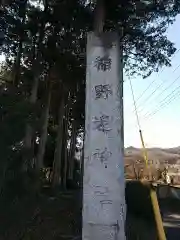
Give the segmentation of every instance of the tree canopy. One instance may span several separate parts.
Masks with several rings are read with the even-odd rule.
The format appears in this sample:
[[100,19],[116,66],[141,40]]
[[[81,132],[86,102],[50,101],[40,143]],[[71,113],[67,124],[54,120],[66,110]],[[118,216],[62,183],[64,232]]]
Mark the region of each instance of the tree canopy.
[[[41,168],[48,165],[57,169],[53,175],[54,183],[61,182],[65,185],[66,178],[72,177],[75,164],[71,163],[77,152],[77,137],[82,137],[84,130],[86,53],[86,37],[88,32],[93,30],[95,1],[67,0],[59,1],[53,0],[34,1],[11,1],[0,10],[0,54],[5,55],[6,61],[1,69],[0,96],[0,111],[1,115],[0,122],[1,133],[0,140],[0,148],[3,156],[0,164],[2,172],[9,172],[16,152],[19,172],[29,169],[37,169],[36,164]],[[166,30],[175,20],[180,11],[180,0],[174,0],[143,1],[133,0],[120,1],[116,0],[111,1],[105,0],[105,20],[104,31],[115,31],[120,32],[123,27],[123,35],[119,40],[123,46],[123,54],[124,68],[127,74],[139,74],[146,77],[163,66],[171,66],[170,58],[176,51],[175,45],[167,37]],[[59,174],[63,176],[60,182]]]

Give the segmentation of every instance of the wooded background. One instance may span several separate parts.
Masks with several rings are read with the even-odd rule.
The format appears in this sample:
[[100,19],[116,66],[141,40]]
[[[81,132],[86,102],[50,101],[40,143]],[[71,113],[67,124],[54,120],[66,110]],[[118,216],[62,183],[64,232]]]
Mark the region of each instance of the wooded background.
[[[0,16],[0,52],[6,59],[1,63],[0,82],[0,185],[1,197],[10,199],[22,196],[31,192],[39,193],[44,183],[47,168],[51,169],[49,173],[53,189],[61,185],[65,190],[69,186],[79,186],[82,174],[84,129],[85,101],[86,57],[86,36],[88,32],[93,30],[93,24],[95,1],[66,0],[22,1],[5,1],[6,5],[1,5]],[[141,1],[131,0],[121,1],[115,0],[113,1],[105,1],[106,17],[104,31],[120,31],[123,26],[123,36],[120,40],[123,44],[123,57],[125,74],[130,75],[137,74],[147,77],[154,71],[158,71],[163,65],[171,66],[170,58],[176,51],[174,44],[167,39],[166,32],[168,26],[174,22],[176,16],[180,11],[180,0]]]

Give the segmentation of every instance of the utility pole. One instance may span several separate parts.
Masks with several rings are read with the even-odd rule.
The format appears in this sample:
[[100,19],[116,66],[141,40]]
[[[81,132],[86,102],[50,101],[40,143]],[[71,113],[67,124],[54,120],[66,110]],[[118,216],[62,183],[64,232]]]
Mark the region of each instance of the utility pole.
[[123,75],[122,52],[122,47],[120,47],[120,37],[114,32],[102,32],[105,13],[101,0],[97,6],[96,19],[96,26],[94,32],[88,34],[87,41],[87,58],[86,81],[86,109],[85,132],[84,161],[83,192],[83,221],[82,240],[125,240],[125,217],[126,213],[125,194],[124,162],[123,158],[124,150],[123,123]]

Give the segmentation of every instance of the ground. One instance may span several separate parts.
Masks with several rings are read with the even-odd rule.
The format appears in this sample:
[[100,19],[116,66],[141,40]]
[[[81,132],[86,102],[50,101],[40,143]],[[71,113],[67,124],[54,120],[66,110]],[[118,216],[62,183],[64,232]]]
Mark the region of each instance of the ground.
[[171,199],[166,199],[162,201],[161,200],[160,204],[163,216],[163,220],[166,233],[167,237],[168,240],[179,240],[180,238],[180,212],[179,201]]
[[[45,194],[38,198],[27,198],[20,202],[15,202],[10,205],[4,204],[5,207],[1,208],[0,221],[0,240],[81,240],[81,195],[79,190],[74,191],[60,192],[57,194]],[[151,214],[151,209],[148,201],[145,202],[144,196],[137,194],[143,200],[139,205],[134,204],[138,199],[134,198],[131,202],[131,195],[128,190],[127,194],[129,195],[127,200],[128,206],[129,204],[127,215],[127,240],[158,240],[154,221]],[[164,220],[164,225],[166,229],[167,236],[167,240],[180,240],[180,214],[179,203],[167,199],[160,202],[160,204]],[[137,186],[133,186],[132,195],[134,192],[138,193]],[[141,209],[137,209],[140,207],[141,205]]]
[[81,235],[80,228],[81,222],[81,215],[78,192],[74,192],[68,192],[64,193],[60,192],[57,194],[51,196],[49,195],[44,195],[37,199],[30,198],[23,201],[12,204],[11,203],[11,207],[4,209],[3,214],[0,215],[0,240],[73,240],[78,239]]

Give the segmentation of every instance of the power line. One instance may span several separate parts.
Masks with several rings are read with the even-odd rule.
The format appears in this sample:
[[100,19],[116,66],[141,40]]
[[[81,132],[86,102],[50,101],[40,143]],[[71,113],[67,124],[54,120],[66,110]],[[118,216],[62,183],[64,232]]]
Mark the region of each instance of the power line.
[[135,97],[134,93],[131,79],[129,77],[130,86],[133,100],[134,108],[134,110],[136,115],[137,123],[140,130],[141,128],[140,127],[140,123],[137,110],[136,104]]
[[[165,103],[163,102],[170,97],[171,99],[171,95],[175,96],[172,94],[178,90],[176,89],[180,89],[180,86],[179,86],[170,93],[160,102],[160,106]],[[158,105],[157,104],[157,106],[158,106]]]
[[[180,96],[180,91],[177,92],[178,94],[171,96],[173,93],[177,91],[180,87],[179,85],[179,87],[175,89],[162,100],[160,106],[156,106],[158,107],[152,112],[151,111],[148,115],[148,111],[145,115],[145,119],[148,119],[154,115],[162,109],[167,106],[179,96]],[[135,97],[134,93],[131,79],[129,77],[129,81],[132,95],[133,100],[134,110],[137,120],[138,127],[140,132],[141,132],[140,122],[138,114],[137,101],[136,99],[135,101]],[[180,77],[180,74],[176,79],[161,92],[158,96],[158,97],[176,82]],[[160,84],[159,84],[157,89],[155,89],[151,95],[153,95],[157,90],[158,89],[164,84],[162,83]],[[174,72],[180,67],[180,63],[173,71]],[[180,50],[180,49],[177,51],[178,53]],[[164,100],[169,99],[166,101]],[[170,98],[170,99],[167,98],[171,97]],[[152,86],[152,83],[151,84]]]
[[[145,114],[145,119],[149,119],[149,117],[151,117],[161,110],[162,109],[167,106],[174,100],[179,96],[180,96],[180,91],[177,91],[178,90],[176,89],[180,89],[180,85],[179,87],[175,89],[169,94],[160,102],[161,104],[157,106],[157,108],[152,112],[148,112],[150,113]],[[175,92],[176,92],[176,91],[178,92],[176,94],[172,94]],[[168,99],[167,100],[167,101],[164,100]]]
[[179,96],[180,96],[180,91],[179,94],[175,96],[172,98],[171,97],[171,101],[167,102],[165,105],[161,106],[162,107],[158,109],[153,113],[147,116],[147,118],[144,118],[147,120],[156,114],[161,110],[166,107]]
[[[147,91],[153,84],[156,80],[155,78],[148,86],[140,95],[137,99],[136,102],[138,102]],[[158,73],[158,75],[164,71],[162,68],[161,72]]]
[[143,154],[146,165],[147,168],[148,166],[148,156],[147,151],[146,149],[144,140],[142,132],[140,125],[140,123],[137,110],[135,99],[134,93],[132,85],[131,79],[129,78],[130,85],[133,98],[133,101],[136,114],[137,122],[139,130],[140,138],[142,145],[143,150]]
[[[153,84],[157,79],[156,77],[147,87],[139,96],[136,100],[136,104],[138,102],[147,91]],[[174,55],[171,60],[175,57],[180,50],[179,48]],[[165,67],[165,65],[158,74],[158,75],[164,71]],[[179,64],[177,68],[179,68],[180,65]],[[177,69],[174,70],[174,71],[175,72]]]
[[[156,100],[168,89],[180,78],[180,74],[175,80],[168,85],[165,89],[161,91],[159,95],[156,96],[154,100]],[[158,85],[156,89],[149,95],[148,96],[143,102],[144,103],[140,106],[142,106],[154,95],[156,91],[160,89],[164,83],[163,81],[162,83]],[[180,66],[180,64],[179,64],[173,72],[175,72]],[[138,112],[142,112],[144,108],[143,108]]]

